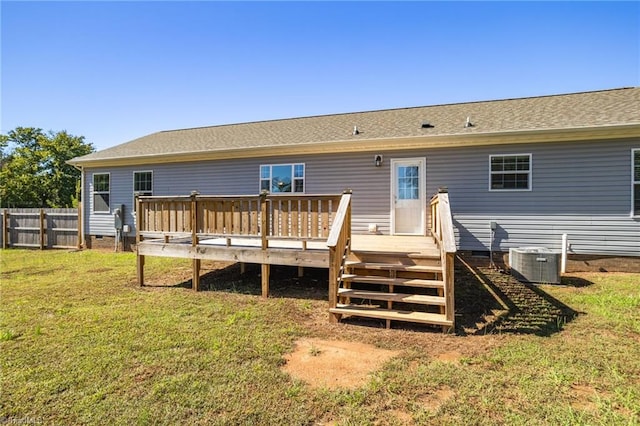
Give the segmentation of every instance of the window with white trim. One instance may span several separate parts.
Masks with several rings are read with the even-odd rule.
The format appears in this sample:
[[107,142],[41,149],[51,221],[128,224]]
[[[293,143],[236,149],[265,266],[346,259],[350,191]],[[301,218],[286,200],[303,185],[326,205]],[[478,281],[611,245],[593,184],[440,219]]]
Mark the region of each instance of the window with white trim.
[[632,149],[632,192],[633,196],[632,203],[632,211],[634,216],[640,216],[640,149]]
[[110,212],[110,173],[95,173],[93,176],[93,212]]
[[302,163],[286,164],[264,165],[260,165],[260,190],[272,193],[304,193],[305,189],[305,165]]
[[153,171],[142,171],[140,172],[134,172],[133,179],[133,187],[134,195],[147,196],[153,195]]
[[490,155],[490,183],[489,187],[490,191],[524,191],[531,190],[531,154],[518,154],[514,155]]

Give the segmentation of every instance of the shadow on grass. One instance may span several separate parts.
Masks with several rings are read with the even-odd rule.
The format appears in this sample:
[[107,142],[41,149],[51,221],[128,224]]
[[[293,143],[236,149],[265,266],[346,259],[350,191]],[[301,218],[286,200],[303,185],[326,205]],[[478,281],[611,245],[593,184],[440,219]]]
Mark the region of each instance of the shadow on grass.
[[[303,277],[298,277],[298,267],[272,265],[270,272],[270,297],[286,297],[317,300],[328,300],[328,269],[316,268],[304,268]],[[222,291],[240,294],[261,295],[261,266],[254,264],[246,264],[244,274],[241,273],[240,264],[234,264],[227,267],[219,269],[203,274],[200,278],[200,287],[202,291]],[[192,280],[187,280],[174,286],[179,287],[192,288]]]
[[[456,335],[474,335],[508,333],[533,334],[541,336],[548,336],[561,330],[563,326],[577,316],[577,312],[551,296],[535,285],[520,283],[510,275],[487,267],[473,266],[458,258],[455,267],[455,277]],[[316,300],[328,300],[328,270],[321,268],[305,268],[303,276],[298,278],[298,267],[272,265],[270,277],[270,297],[283,297]],[[246,264],[245,273],[241,273],[240,264],[236,263],[201,275],[201,291],[218,291],[256,296],[261,295],[261,266],[254,264]],[[383,320],[348,317],[342,319],[344,323],[383,329],[387,323]],[[441,331],[441,327],[393,321],[392,328],[418,331],[433,330]],[[563,284],[578,287],[583,287],[593,284],[586,280],[574,277],[563,277]],[[171,285],[162,286],[168,288],[193,288],[191,279]]]
[[[549,336],[561,330],[565,324],[573,320],[579,314],[535,285],[521,283],[507,273],[486,267],[472,266],[458,258],[456,265],[456,333],[461,334],[482,334],[499,333],[532,334],[540,336]],[[563,284],[584,287],[593,283],[583,279],[563,280]]]

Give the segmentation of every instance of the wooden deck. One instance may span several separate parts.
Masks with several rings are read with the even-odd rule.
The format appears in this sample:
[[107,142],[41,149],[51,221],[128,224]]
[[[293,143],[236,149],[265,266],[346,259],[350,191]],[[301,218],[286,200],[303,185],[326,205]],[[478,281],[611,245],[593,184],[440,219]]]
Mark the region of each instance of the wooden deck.
[[137,236],[138,282],[144,286],[144,264],[146,256],[189,258],[193,260],[193,288],[198,291],[201,260],[212,260],[262,264],[262,296],[268,298],[270,265],[298,266],[301,275],[304,267],[328,268],[329,277],[329,307],[331,321],[338,321],[344,316],[361,316],[387,320],[387,327],[392,320],[428,323],[449,328],[453,326],[453,279],[452,258],[444,253],[438,229],[434,228],[441,220],[432,219],[432,236],[351,235],[351,194],[320,196],[277,196],[205,197],[194,194],[190,197],[141,197],[137,202],[139,225]]

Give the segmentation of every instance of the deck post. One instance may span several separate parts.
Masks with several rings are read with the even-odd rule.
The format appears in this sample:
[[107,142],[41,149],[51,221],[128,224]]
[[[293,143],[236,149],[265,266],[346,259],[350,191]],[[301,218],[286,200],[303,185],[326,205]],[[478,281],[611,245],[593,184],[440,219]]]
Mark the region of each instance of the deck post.
[[[445,313],[447,319],[453,324],[455,320],[454,275],[455,253],[446,253],[446,263],[443,267],[445,272],[445,301],[447,309]],[[448,327],[443,327],[443,332],[449,332],[453,330],[453,327]]]
[[259,199],[261,216],[260,221],[260,226],[261,246],[264,251],[268,248],[268,228],[269,220],[268,216],[267,199],[268,192],[264,191],[260,194]]
[[266,264],[262,264],[261,279],[262,298],[268,298],[269,294],[269,284],[270,266],[272,265]]
[[240,274],[243,275],[246,273],[246,263],[244,262],[240,262]]
[[[197,198],[198,193],[192,190],[191,195],[191,221],[192,243],[192,247],[196,247],[198,243],[198,237],[197,233],[198,229]],[[195,291],[199,291],[200,279],[200,275],[201,259],[194,258],[192,263],[193,265],[193,270],[192,289]]]
[[195,292],[199,291],[200,283],[200,275],[201,259],[193,259],[193,276],[192,287]]
[[[329,287],[328,291],[329,307],[331,309],[337,307],[338,279],[338,275],[339,271],[335,267],[335,256],[337,255],[335,247],[329,247]],[[340,321],[341,315],[330,312],[329,319],[330,323],[337,323]]]
[[[137,258],[137,277],[139,286],[142,287],[144,286],[144,273],[145,257],[144,255],[140,255],[138,251]],[[138,247],[136,250],[139,251]]]
[[144,286],[144,268],[145,260],[144,256],[139,253],[141,240],[142,242],[141,230],[143,229],[144,217],[142,213],[142,204],[139,198],[138,194],[135,194],[135,209],[136,231],[136,244],[137,266],[137,275],[138,283],[140,287]]
[[[302,278],[304,275],[304,267],[302,266],[298,266],[298,278]],[[308,241],[304,240],[302,242],[302,250],[305,251],[307,250],[307,242]]]

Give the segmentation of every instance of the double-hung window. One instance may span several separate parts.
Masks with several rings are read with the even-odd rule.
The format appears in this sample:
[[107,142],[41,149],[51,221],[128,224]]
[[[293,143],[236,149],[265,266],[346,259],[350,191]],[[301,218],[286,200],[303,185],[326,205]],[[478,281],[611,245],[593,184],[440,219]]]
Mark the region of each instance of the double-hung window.
[[490,155],[490,183],[489,187],[490,191],[524,191],[531,190],[532,186],[531,179],[531,165],[532,161],[531,154],[518,154],[514,155]]
[[272,193],[304,193],[305,189],[305,165],[302,163],[286,164],[264,165],[260,165],[260,190]]
[[635,216],[640,216],[640,148],[632,150],[632,195],[633,193],[632,202],[632,214]]
[[95,173],[93,176],[93,212],[110,212],[110,173]]
[[153,171],[142,171],[140,172],[134,172],[133,179],[134,185],[133,187],[134,195],[147,196],[153,195]]

